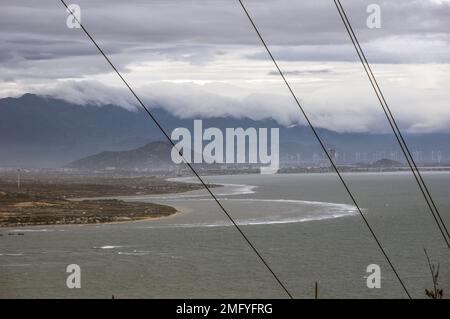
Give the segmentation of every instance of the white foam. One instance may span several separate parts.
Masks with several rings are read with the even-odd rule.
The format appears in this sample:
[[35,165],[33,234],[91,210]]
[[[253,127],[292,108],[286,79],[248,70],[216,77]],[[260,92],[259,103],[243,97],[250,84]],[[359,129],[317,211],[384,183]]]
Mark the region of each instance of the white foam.
[[119,251],[118,254],[121,255],[125,255],[138,256],[142,256],[147,255],[151,253],[150,251],[144,251],[134,250],[131,252],[125,252]]
[[22,256],[25,254],[19,253],[0,253],[0,256],[14,256],[12,257],[18,256]]
[[[285,203],[306,206],[310,206],[314,208],[314,213],[307,213],[300,216],[288,216],[276,215],[253,218],[252,219],[238,218],[235,219],[236,223],[243,226],[250,225],[264,225],[279,224],[298,223],[311,221],[331,219],[354,215],[358,212],[356,207],[348,204],[290,199],[269,199],[247,198],[228,198],[222,196],[232,196],[256,193],[257,186],[242,184],[234,184],[218,183],[214,183],[231,189],[230,190],[214,194],[217,196],[221,196],[220,201],[227,201],[256,202]],[[208,194],[181,194],[165,195],[161,197],[150,197],[153,199],[166,199],[172,202],[207,201],[214,201],[214,199],[209,197]],[[228,220],[211,223],[192,223],[164,225],[153,225],[144,228],[182,228],[205,227],[222,227],[233,226]],[[167,180],[181,182],[198,182],[192,177],[183,177],[179,178],[171,178]]]
[[[240,226],[265,225],[298,223],[305,222],[339,218],[356,215],[357,213],[357,208],[351,205],[339,203],[296,200],[280,199],[235,199],[223,198],[222,201],[262,202],[289,203],[314,206],[316,208],[324,207],[324,211],[316,211],[313,213],[307,213],[300,216],[294,216],[284,217],[280,215],[265,216],[260,218],[243,219],[235,218],[236,224]],[[147,228],[186,228],[209,227],[223,227],[234,226],[230,221],[220,221],[219,222],[209,223],[193,223],[152,226],[144,227]],[[197,201],[211,201],[214,199],[197,199]]]
[[26,232],[63,232],[67,230],[59,229],[42,229],[36,228],[38,229],[14,229],[9,231],[11,232],[15,232],[19,233]]
[[106,245],[104,246],[99,246],[101,247],[94,246],[93,249],[112,249],[121,248],[125,246],[116,246],[110,245]]
[[[228,192],[224,192],[216,193],[214,188],[211,189],[215,196],[232,196],[241,195],[252,194],[256,193],[255,189],[258,187],[253,185],[237,184],[223,184],[215,183],[215,184],[231,188]],[[150,195],[150,196],[133,197],[133,199],[137,199],[168,200],[177,200],[195,198],[195,199],[203,197],[207,197],[211,196],[207,193],[203,194],[182,194],[176,193],[174,194],[169,194],[161,196],[154,196]],[[221,190],[220,188],[216,190]]]
[[230,191],[232,192],[224,193],[220,193],[214,194],[217,196],[228,196],[237,195],[252,194],[256,193],[255,189],[258,187],[254,185],[236,184],[219,184],[217,185],[221,185],[225,187],[233,187],[235,188]]

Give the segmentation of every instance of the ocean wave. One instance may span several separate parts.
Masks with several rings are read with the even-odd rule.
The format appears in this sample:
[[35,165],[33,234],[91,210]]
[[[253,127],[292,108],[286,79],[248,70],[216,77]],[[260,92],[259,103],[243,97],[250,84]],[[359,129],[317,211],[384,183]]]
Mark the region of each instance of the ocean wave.
[[42,229],[38,228],[36,229],[14,229],[9,231],[12,232],[18,233],[29,232],[63,232],[67,230],[59,229],[46,229],[48,228]]
[[236,187],[231,192],[221,193],[214,194],[217,196],[226,196],[239,195],[252,194],[256,193],[255,189],[258,187],[254,185],[236,184],[217,184],[222,186],[231,187]]
[[146,251],[134,250],[131,252],[125,252],[119,251],[118,254],[121,255],[139,256],[149,255],[152,252],[150,251]]
[[[319,210],[313,213],[307,212],[301,216],[284,216],[279,214],[275,215],[252,218],[234,218],[237,225],[242,226],[264,225],[285,224],[325,220],[357,215],[357,207],[348,204],[324,202],[282,199],[239,199],[223,198],[222,201],[260,202],[286,203],[297,204],[312,206],[316,209],[319,208]],[[229,221],[225,220],[211,223],[192,223],[163,225],[155,225],[144,227],[145,228],[187,228],[210,227],[228,227],[234,225]],[[197,199],[197,201],[211,201],[214,199]]]
[[[305,212],[298,214],[280,214],[267,216],[267,215],[259,217],[257,216],[234,218],[237,224],[241,226],[282,224],[297,223],[322,220],[339,218],[349,216],[356,215],[358,212],[356,207],[348,204],[291,199],[283,199],[231,198],[234,196],[248,194],[255,194],[257,186],[244,184],[236,184],[211,182],[225,187],[222,191],[214,194],[220,197],[220,201],[261,202],[301,205]],[[213,201],[216,199],[210,198],[209,194],[187,193],[189,194],[174,194],[152,197],[146,197],[153,199],[163,199],[172,202],[186,202]],[[146,228],[183,228],[206,227],[223,227],[234,226],[231,222],[226,220],[208,223],[183,223],[164,225],[154,225],[143,227]],[[191,177],[182,177],[180,178],[170,178],[169,181],[186,182],[196,182],[195,178]],[[309,206],[312,210],[307,212]],[[276,211],[281,210],[278,207]]]
[[[211,188],[211,190],[215,196],[232,196],[252,194],[256,193],[257,186],[253,185],[237,184],[225,184],[215,183],[215,184],[231,188],[228,192],[221,192],[215,193],[216,188]],[[194,199],[211,196],[207,193],[203,194],[183,194],[177,193],[175,194],[169,194],[160,196],[156,195],[155,196],[149,195],[150,196],[133,197],[133,199],[142,199],[163,200],[179,200]],[[221,190],[220,188],[216,190]]]
[[[313,221],[317,221],[336,218],[339,218],[347,216],[351,216],[354,214],[332,214],[334,215],[322,216],[313,216],[293,218],[267,219],[252,219],[244,220],[246,219],[239,220],[235,219],[236,224],[239,226],[248,226],[267,225],[286,224],[299,223]],[[182,224],[178,224],[159,226],[150,226],[144,228],[192,228],[227,227],[234,226],[231,222],[223,221],[222,222],[210,223],[202,223]]]
[[12,257],[21,256],[25,255],[22,253],[0,253],[0,256],[10,256]]
[[113,249],[125,247],[126,246],[116,246],[110,245],[107,245],[103,246],[94,246],[93,249]]
[[[349,204],[338,203],[326,202],[311,201],[301,200],[277,199],[268,199],[246,198],[239,199],[233,198],[221,198],[220,201],[231,201],[254,202],[263,202],[286,203],[305,204],[313,206],[317,206],[337,209],[345,211],[351,211],[357,213],[357,208]],[[202,199],[195,199],[195,201],[216,201],[212,198],[204,198]],[[180,200],[172,200],[174,201],[178,201],[182,202],[191,200],[178,199]]]
[[241,201],[249,201],[268,202],[272,202],[293,203],[298,203],[311,205],[339,209],[352,211],[357,212],[357,207],[349,204],[339,203],[328,202],[312,201],[303,200],[287,199],[228,199],[226,200]]

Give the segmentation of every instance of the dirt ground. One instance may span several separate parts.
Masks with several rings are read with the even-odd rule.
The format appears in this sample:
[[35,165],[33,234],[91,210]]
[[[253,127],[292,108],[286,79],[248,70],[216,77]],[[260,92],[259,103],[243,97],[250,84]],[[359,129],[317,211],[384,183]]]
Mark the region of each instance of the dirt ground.
[[184,183],[167,181],[162,178],[150,176],[146,177],[103,176],[87,175],[22,173],[19,189],[16,174],[0,174],[0,227],[9,227],[39,225],[88,224],[131,221],[168,216],[177,212],[173,207],[151,203],[129,202],[118,200],[92,200],[74,201],[69,199],[94,197],[140,195],[184,192],[203,188],[198,184]]

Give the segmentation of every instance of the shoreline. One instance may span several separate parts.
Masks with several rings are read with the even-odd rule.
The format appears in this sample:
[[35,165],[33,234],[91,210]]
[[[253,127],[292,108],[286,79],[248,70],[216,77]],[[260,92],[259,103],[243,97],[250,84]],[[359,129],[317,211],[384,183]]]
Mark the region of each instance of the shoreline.
[[[94,226],[96,227],[104,225],[111,225],[129,223],[135,223],[153,220],[157,220],[162,219],[169,218],[179,214],[181,212],[177,210],[176,212],[172,214],[167,216],[153,217],[146,217],[141,219],[121,221],[116,221],[96,223],[90,223],[68,224],[45,224],[39,225],[41,224],[28,225],[6,226],[0,226],[0,233],[5,230],[21,232],[19,231],[25,231],[32,228],[39,228],[43,227],[47,228],[62,227],[75,227]],[[16,235],[18,234],[13,234]]]
[[[56,183],[39,180],[27,181],[24,191],[14,191],[14,184],[0,180],[0,229],[28,228],[34,227],[97,225],[147,221],[174,216],[181,212],[177,209],[169,205],[113,198],[124,196],[126,197],[136,195],[140,196],[165,195],[185,193],[203,188],[201,185],[183,182],[172,182],[157,178],[137,180],[132,178],[121,180],[125,183],[117,183],[117,180],[104,180],[87,183],[82,183],[70,180]],[[78,201],[76,195],[89,195]],[[214,188],[219,185],[209,185]],[[159,184],[164,187],[158,188]]]
[[[30,202],[22,202],[6,206],[0,208],[0,228],[16,228],[40,226],[45,227],[52,226],[93,225],[98,225],[110,223],[116,223],[131,222],[157,219],[172,216],[179,212],[173,207],[166,205],[152,203],[134,202],[128,202],[117,200],[88,200],[77,202],[68,201],[70,200],[54,202],[45,198],[45,202],[36,201]],[[22,206],[16,207],[23,204],[27,205],[24,210]]]

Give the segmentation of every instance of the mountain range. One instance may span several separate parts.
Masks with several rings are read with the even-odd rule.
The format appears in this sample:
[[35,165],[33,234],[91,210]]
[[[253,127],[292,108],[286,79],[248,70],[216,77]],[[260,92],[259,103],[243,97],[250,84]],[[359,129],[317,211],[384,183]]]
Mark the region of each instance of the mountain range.
[[[121,156],[137,157],[145,152],[146,159],[136,160],[144,165],[158,165],[166,160],[170,154],[160,156],[162,152],[167,152],[169,144],[154,144],[150,150],[144,147],[152,142],[164,141],[165,137],[146,114],[139,109],[129,110],[117,105],[78,105],[63,100],[31,94],[26,94],[20,97],[0,99],[0,167],[61,167],[78,160],[88,161],[90,156],[100,153],[104,160],[120,152]],[[275,121],[271,119],[256,121],[249,118],[220,117],[203,118],[203,128],[216,127],[220,129],[241,127],[245,128],[280,127],[280,144],[281,162],[316,161],[323,158],[323,154],[309,127],[299,125],[288,127],[281,126]],[[360,162],[371,162],[385,158],[404,162],[393,134],[359,133],[339,133],[331,130],[318,128],[318,132],[328,147],[337,151],[339,161],[351,163]],[[450,153],[450,133],[431,133],[429,134],[406,134],[405,139],[419,162],[449,163]],[[193,128],[193,118],[179,118],[166,111],[162,105],[151,109],[152,113],[169,135],[177,127]],[[120,159],[126,165],[132,165],[130,160]]]

